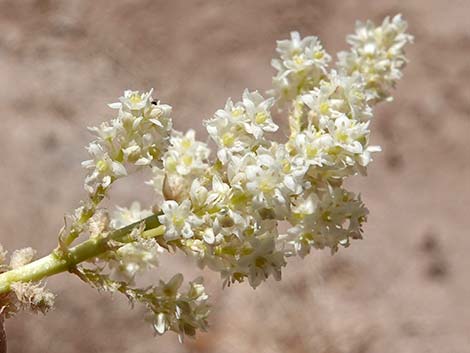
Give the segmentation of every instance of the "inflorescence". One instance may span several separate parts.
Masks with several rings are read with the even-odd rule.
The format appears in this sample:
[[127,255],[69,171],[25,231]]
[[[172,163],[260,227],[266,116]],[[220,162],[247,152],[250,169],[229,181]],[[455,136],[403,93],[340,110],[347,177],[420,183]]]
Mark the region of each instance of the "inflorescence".
[[[316,36],[302,37],[294,31],[289,39],[276,42],[278,57],[271,62],[277,72],[273,79],[273,88],[264,96],[257,91],[244,90],[240,101],[227,100],[225,106],[203,123],[216,150],[213,154],[207,143],[197,140],[193,130],[183,133],[172,128],[171,107],[152,98],[152,92],[125,91],[119,102],[109,105],[118,112],[116,118],[90,129],[96,138],[87,148],[90,158],[82,164],[88,170],[84,185],[89,197],[68,219],[60,234],[59,245],[52,255],[65,263],[68,270],[99,289],[123,293],[133,302],[143,303],[150,311],[149,319],[159,335],[172,330],[182,339],[185,335],[193,336],[198,329],[206,330],[209,307],[201,277],[189,283],[188,288],[182,290],[183,276],[177,273],[167,282],[161,281],[152,287],[136,288],[134,278],[144,271],[158,266],[158,259],[163,253],[178,250],[196,259],[199,267],[219,272],[224,286],[247,281],[254,289],[270,277],[280,281],[282,269],[290,256],[304,257],[314,249],[330,249],[332,253],[350,245],[352,239],[361,239],[368,212],[360,196],[344,188],[345,178],[358,174],[365,175],[373,153],[381,149],[369,144],[370,126],[374,104],[391,100],[390,92],[399,78],[406,63],[403,47],[413,39],[406,31],[406,22],[398,15],[376,27],[372,22],[357,23],[355,33],[346,38],[352,49],[338,54],[336,65],[331,67],[331,58]],[[111,213],[98,207],[116,180],[143,169],[151,170],[152,177],[149,183],[156,193],[156,203],[151,210],[141,209],[138,203]],[[52,305],[54,296],[35,281],[10,283],[3,294],[4,314],[10,315],[22,308],[45,312]],[[284,143],[275,142],[271,137],[279,128],[271,116],[274,109],[287,114],[291,133]],[[80,236],[88,236],[88,243],[102,247],[91,252],[85,263],[77,263],[81,249],[71,251],[71,244]],[[3,273],[33,261],[34,250],[27,248],[14,253],[9,265],[3,265]],[[5,260],[5,252],[1,248],[0,255]]]

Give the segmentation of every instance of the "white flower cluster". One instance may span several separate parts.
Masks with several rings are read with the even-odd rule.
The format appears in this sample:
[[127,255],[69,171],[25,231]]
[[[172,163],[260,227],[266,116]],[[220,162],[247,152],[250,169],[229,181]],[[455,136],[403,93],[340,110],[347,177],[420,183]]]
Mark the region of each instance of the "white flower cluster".
[[205,125],[209,134],[219,148],[217,156],[222,163],[226,163],[230,155],[235,154],[242,154],[258,145],[263,144],[265,132],[273,132],[277,131],[278,127],[272,120],[270,110],[274,104],[274,98],[265,99],[257,91],[251,92],[244,90],[241,101],[234,104],[230,98],[226,102],[225,109],[221,109],[216,112],[213,119],[206,121]]
[[153,90],[142,94],[137,91],[126,90],[117,103],[108,104],[111,108],[118,110],[117,117],[98,126],[89,128],[97,138],[87,146],[91,159],[82,162],[82,166],[88,170],[84,185],[90,198],[66,218],[66,223],[61,232],[59,239],[60,248],[64,251],[80,234],[91,228],[86,226],[92,219],[97,210],[97,207],[106,195],[111,184],[115,181],[142,167],[154,167],[162,165],[162,157],[168,147],[170,134],[172,130],[172,122],[170,116],[171,106],[153,100],[152,95]]
[[364,23],[358,21],[356,25],[356,33],[347,37],[347,42],[352,46],[352,50],[347,52],[342,52],[338,54],[339,59],[338,66],[346,75],[351,75],[356,72],[360,73],[364,80],[366,87],[366,91],[368,98],[378,101],[390,98],[390,90],[394,88],[395,84],[402,76],[402,70],[407,61],[403,50],[405,45],[413,41],[413,37],[405,32],[407,28],[407,23],[402,19],[401,15],[397,15],[390,20],[390,17],[385,18],[381,26],[376,27],[370,20]]
[[331,57],[326,53],[317,37],[313,36],[308,36],[302,39],[298,32],[291,32],[291,40],[282,40],[277,42],[277,51],[280,57],[272,60],[272,66],[277,70],[277,74],[273,79],[273,86],[276,96],[283,101],[288,101],[293,99],[301,93],[314,87],[323,79],[327,71],[327,65],[331,61]]
[[118,109],[118,116],[109,122],[104,122],[98,127],[89,128],[96,134],[96,140],[89,144],[87,149],[92,159],[83,162],[82,165],[89,170],[85,183],[85,187],[90,194],[96,193],[98,189],[106,190],[113,181],[127,175],[130,167],[150,166],[154,160],[158,164],[167,146],[172,124],[170,119],[171,107],[152,100],[152,91],[145,93],[127,90],[117,103],[110,104],[111,108]]
[[292,110],[291,121],[297,121],[296,125],[292,127],[292,133],[289,145],[291,152],[295,153],[294,164],[305,169],[312,176],[327,179],[340,179],[346,176],[360,173],[365,175],[365,169],[371,160],[371,152],[381,151],[379,147],[368,145],[370,131],[369,126],[372,115],[372,110],[366,98],[364,83],[359,75],[343,76],[332,70],[325,80],[320,81],[319,86],[297,98],[294,104],[296,108]]
[[171,280],[166,283],[162,281],[156,286],[152,288],[151,293],[152,300],[147,302],[147,305],[154,314],[150,318],[156,332],[161,335],[168,331],[173,331],[177,333],[181,343],[183,340],[184,336],[194,336],[197,330],[207,331],[207,319],[209,312],[208,297],[202,284],[202,278],[199,278],[189,283],[189,289],[185,292],[180,292],[179,290],[183,282],[183,274],[176,274]]
[[180,200],[188,196],[188,191],[193,180],[206,172],[209,166],[208,161],[210,150],[206,144],[195,139],[195,130],[188,130],[186,134],[181,133],[173,130],[168,148],[162,159],[163,163],[163,167],[153,167],[153,179],[149,182],[154,188],[160,199]]
[[[165,240],[196,256],[201,267],[207,267],[220,273],[226,285],[247,279],[253,288],[271,276],[279,280],[287,258],[294,255],[305,256],[313,248],[329,248],[333,252],[350,244],[350,240],[361,238],[368,211],[358,196],[343,187],[344,178],[365,173],[373,152],[381,150],[376,146],[369,146],[370,122],[372,115],[372,105],[378,102],[377,95],[381,95],[400,77],[404,62],[403,45],[412,37],[402,32],[406,26],[399,16],[377,27],[367,24],[366,41],[371,42],[371,33],[376,47],[373,55],[363,53],[363,40],[348,40],[352,46],[349,56],[356,58],[357,69],[347,69],[343,59],[335,70],[326,68],[330,58],[315,37],[300,38],[299,33],[293,33],[291,39],[278,42],[279,59],[272,61],[278,72],[274,80],[274,93],[278,102],[288,100],[292,103],[289,112],[292,134],[285,144],[274,142],[268,135],[279,128],[272,120],[270,111],[276,102],[273,98],[264,98],[257,92],[245,91],[240,102],[227,101],[225,108],[217,111],[212,119],[205,122],[208,133],[217,146],[217,159],[202,172],[179,184],[178,197],[166,198],[161,208],[160,223],[165,226]],[[373,87],[369,67],[385,67],[389,69],[375,72],[381,77],[372,79],[376,83],[381,82],[379,94],[371,94]],[[278,231],[279,222],[288,222],[290,226],[284,235]],[[384,48],[389,43],[385,53],[389,64],[383,63]],[[359,34],[352,38],[364,37]]]
[[[121,246],[114,252],[108,254],[107,262],[115,277],[129,283],[133,283],[136,276],[147,270],[154,268],[158,266],[158,256],[165,251],[161,246],[160,247],[154,238],[146,239],[141,236],[143,231],[142,226],[134,229],[131,235],[134,241],[128,243]],[[117,207],[117,211],[114,214],[110,225],[112,229],[118,229],[132,224],[152,215],[152,211],[141,209],[140,205],[137,201],[132,203],[131,208]]]
[[[82,163],[89,171],[85,183],[90,199],[72,215],[72,225],[62,231],[60,247],[66,258],[68,247],[81,233],[88,231],[93,241],[105,246],[98,257],[108,264],[91,270],[83,267],[73,269],[83,279],[99,288],[119,291],[133,300],[145,304],[152,312],[151,320],[157,333],[177,332],[180,338],[206,328],[208,312],[207,297],[200,279],[190,283],[188,292],[178,292],[184,278],[177,274],[169,281],[143,289],[133,288],[135,276],[144,270],[157,266],[160,252],[178,249],[196,258],[199,265],[220,273],[224,285],[247,281],[254,289],[271,276],[278,281],[289,256],[304,257],[314,249],[328,248],[332,253],[350,245],[351,240],[361,238],[368,211],[359,196],[345,189],[344,182],[347,177],[365,173],[373,152],[379,151],[380,147],[368,145],[373,105],[388,98],[405,65],[404,46],[413,40],[405,31],[406,24],[399,15],[377,27],[370,22],[358,23],[355,34],[347,38],[352,50],[340,53],[336,67],[328,67],[331,60],[316,37],[301,38],[297,32],[291,33],[291,39],[277,42],[278,57],[271,62],[277,72],[273,80],[273,90],[265,97],[257,91],[245,90],[239,102],[228,99],[223,109],[217,110],[212,118],[204,121],[208,135],[218,149],[212,159],[208,144],[197,140],[193,129],[184,134],[173,129],[170,117],[171,107],[153,100],[150,92],[125,91],[119,102],[109,105],[118,111],[117,118],[91,129],[97,137],[87,148],[92,158]],[[159,198],[152,212],[143,210],[136,204],[129,209],[121,208],[112,220],[98,209],[112,182],[143,166],[150,166],[153,176],[150,182]],[[291,133],[285,144],[277,142],[271,137],[278,129],[270,111],[287,109]],[[119,281],[101,271],[106,268],[121,276]]]

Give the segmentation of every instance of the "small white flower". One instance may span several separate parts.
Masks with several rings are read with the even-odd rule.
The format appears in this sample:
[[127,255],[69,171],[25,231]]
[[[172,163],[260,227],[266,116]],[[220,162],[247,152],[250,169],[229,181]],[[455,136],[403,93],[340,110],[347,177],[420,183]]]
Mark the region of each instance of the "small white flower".
[[346,151],[352,154],[361,154],[363,151],[363,144],[359,141],[363,141],[364,145],[367,142],[369,131],[368,127],[369,123],[356,123],[356,121],[350,119],[345,116],[341,116],[333,122],[329,122],[329,129],[334,139],[336,146],[340,147]]
[[125,111],[134,111],[141,110],[147,107],[151,104],[151,96],[153,89],[148,92],[144,93],[140,93],[139,91],[126,90],[123,96],[118,99],[121,102],[109,104],[112,109],[122,109]]
[[102,184],[106,189],[113,180],[126,176],[127,172],[126,168],[120,162],[113,160],[100,144],[91,142],[87,149],[90,155],[93,159],[82,162],[83,167],[92,171],[88,174],[85,180],[85,187],[90,192],[94,191],[93,185]]
[[230,195],[231,190],[230,186],[222,181],[218,175],[214,175],[212,179],[212,186],[211,190],[207,193],[206,205],[207,209],[211,209],[220,208],[226,203]]
[[207,160],[210,154],[210,151],[206,144],[195,140],[195,134],[194,130],[189,130],[185,135],[175,132],[170,139],[170,146],[164,157],[164,166],[168,173],[176,173],[183,176],[191,174],[200,174],[208,167]]
[[195,179],[192,183],[191,186],[190,193],[189,195],[192,203],[195,208],[204,207],[208,196],[208,192],[207,188],[204,187],[199,179]]
[[173,240],[181,238],[191,238],[194,234],[193,228],[199,226],[201,222],[191,211],[191,202],[188,200],[184,200],[180,205],[175,201],[171,200],[169,201],[165,201],[162,206],[162,210],[163,214],[158,217],[160,223],[165,226],[165,231],[164,238],[167,240]]
[[270,110],[274,104],[274,98],[269,98],[265,100],[257,91],[250,92],[245,90],[242,96],[242,103],[246,113],[247,120],[243,124],[246,132],[254,136],[257,141],[263,137],[264,132],[274,132],[278,130],[278,126],[272,121]]
[[116,252],[116,258],[108,262],[110,267],[118,277],[130,283],[133,283],[134,278],[139,274],[147,270],[158,266],[158,255],[163,252],[163,249],[158,245],[154,239],[138,239],[137,241],[126,244],[118,249]]
[[329,151],[334,145],[334,140],[331,135],[320,131],[315,131],[310,129],[296,135],[294,143],[296,154],[294,158],[294,162],[297,167],[304,170],[304,174],[310,166],[318,166],[320,167],[326,165],[331,164],[330,160]]
[[134,201],[129,208],[116,206],[117,210],[113,214],[112,220],[111,220],[110,224],[112,228],[117,229],[121,228],[144,219],[152,215],[153,214],[150,210],[142,209],[140,204],[138,201]]

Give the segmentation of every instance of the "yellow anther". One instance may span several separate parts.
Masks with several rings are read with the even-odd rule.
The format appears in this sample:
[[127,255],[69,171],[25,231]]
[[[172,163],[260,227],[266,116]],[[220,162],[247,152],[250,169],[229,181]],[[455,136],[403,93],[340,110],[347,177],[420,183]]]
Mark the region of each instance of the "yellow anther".
[[234,142],[235,142],[235,138],[233,134],[234,133],[228,132],[222,136],[222,142],[224,146],[229,147],[233,146]]
[[235,117],[240,117],[243,113],[244,111],[242,107],[237,107],[232,110],[232,116]]
[[99,160],[96,164],[96,168],[97,168],[99,172],[103,173],[107,171],[108,169],[108,164],[103,160]]
[[266,112],[258,112],[255,117],[255,122],[260,125],[264,123],[265,123],[268,118],[268,114],[267,116]]
[[320,113],[324,115],[328,113],[330,107],[328,102],[325,102],[321,103],[319,107]]
[[347,142],[349,137],[347,133],[343,132],[340,132],[336,133],[336,139],[341,142],[344,143],[346,143]]
[[181,144],[184,149],[188,149],[190,148],[192,144],[191,140],[190,140],[186,138],[182,139],[182,140]]
[[304,60],[302,56],[298,55],[296,55],[293,57],[293,61],[298,65],[299,65],[303,64]]
[[310,145],[309,144],[306,148],[306,154],[309,159],[313,158],[317,155],[318,151],[318,149],[317,148]]
[[140,96],[136,94],[134,94],[130,97],[129,101],[130,99],[131,103],[140,103],[142,100]]
[[193,158],[190,156],[186,155],[182,157],[182,159],[183,163],[187,166],[190,166],[192,164]]
[[288,173],[291,171],[291,165],[289,161],[287,160],[283,160],[282,163],[282,171],[287,174]]

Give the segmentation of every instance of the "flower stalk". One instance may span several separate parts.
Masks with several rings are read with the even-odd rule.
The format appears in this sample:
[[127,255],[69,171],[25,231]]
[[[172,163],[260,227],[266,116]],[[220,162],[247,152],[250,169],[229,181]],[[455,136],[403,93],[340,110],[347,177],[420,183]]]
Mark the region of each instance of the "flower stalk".
[[142,220],[119,229],[106,236],[100,236],[89,239],[69,249],[67,254],[60,250],[55,250],[48,255],[25,265],[0,274],[0,295],[10,291],[12,282],[35,282],[62,272],[68,271],[74,269],[78,264],[103,254],[109,250],[109,244],[110,240],[122,243],[128,243],[133,240],[130,237],[130,233],[143,222],[145,229],[141,237],[155,237],[163,234],[164,229],[158,221],[157,215],[152,215]]

